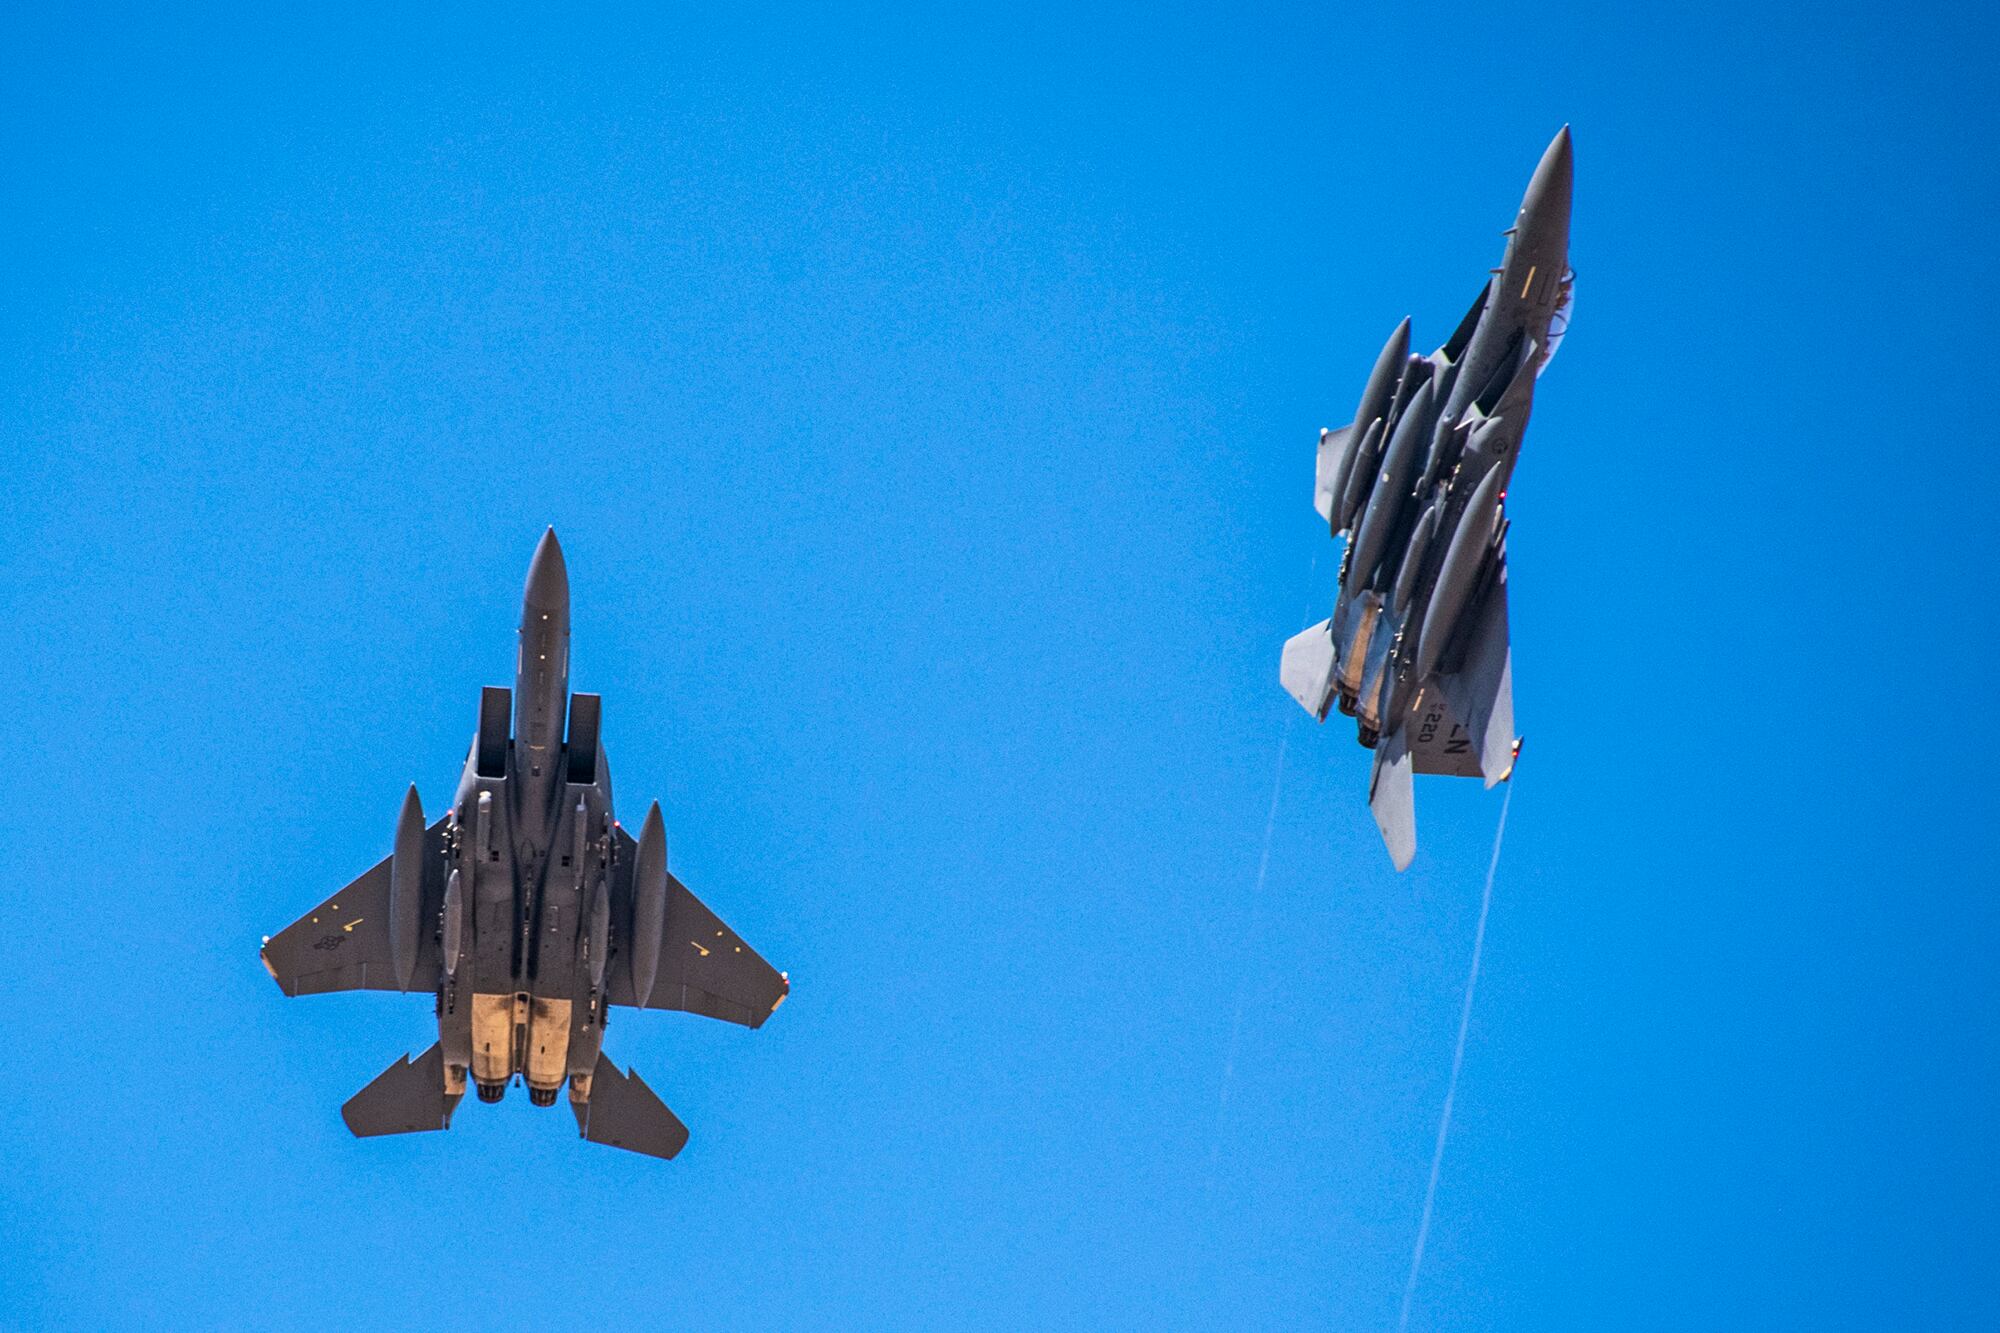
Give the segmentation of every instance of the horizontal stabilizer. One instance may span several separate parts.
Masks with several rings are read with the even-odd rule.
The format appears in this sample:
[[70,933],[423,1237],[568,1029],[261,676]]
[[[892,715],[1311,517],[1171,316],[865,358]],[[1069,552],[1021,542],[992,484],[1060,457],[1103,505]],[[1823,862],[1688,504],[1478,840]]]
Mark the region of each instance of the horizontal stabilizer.
[[1413,859],[1415,850],[1415,834],[1412,762],[1404,727],[1379,739],[1375,752],[1375,765],[1371,783],[1370,806],[1396,870],[1405,871]]
[[614,1061],[600,1052],[591,1083],[589,1100],[583,1114],[582,1133],[587,1140],[664,1159],[672,1159],[681,1151],[690,1136],[687,1128],[636,1073],[620,1074]]
[[1287,691],[1317,720],[1323,720],[1329,708],[1333,692],[1334,648],[1330,632],[1330,621],[1324,621],[1288,640],[1283,649],[1280,671],[1281,681]]
[[1322,520],[1331,522],[1334,502],[1333,485],[1341,471],[1343,460],[1354,440],[1355,433],[1350,425],[1336,429],[1322,431],[1318,445],[1316,463],[1315,508]]
[[364,1137],[442,1130],[446,1128],[459,1097],[446,1094],[441,1046],[434,1044],[413,1062],[406,1054],[345,1103],[342,1108],[343,1119],[355,1136]]

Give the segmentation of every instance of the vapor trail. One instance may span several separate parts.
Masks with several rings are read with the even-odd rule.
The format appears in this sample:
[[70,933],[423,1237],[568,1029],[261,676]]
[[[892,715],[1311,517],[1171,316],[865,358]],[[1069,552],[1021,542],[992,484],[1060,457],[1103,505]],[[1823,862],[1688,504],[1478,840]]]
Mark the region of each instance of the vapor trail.
[[1479,974],[1492,893],[1513,787],[1511,778],[1504,797],[1480,905],[1471,962],[1466,985],[1446,1096],[1443,1105],[1411,1264],[1403,1295],[1398,1327],[1399,1333],[1406,1331],[1432,1216],[1434,1201],[1464,1055],[1474,997]]
[[[1213,1193],[1223,1127],[1232,1089],[1234,1069],[1247,999],[1247,969],[1256,959],[1255,949],[1261,930],[1262,907],[1290,737],[1297,714],[1288,708],[1278,751],[1272,791],[1252,895],[1251,916],[1245,952],[1246,970],[1239,972],[1233,1009],[1232,1023],[1221,1083],[1215,1129],[1211,1142],[1209,1189]],[[1316,554],[1310,565],[1308,579],[1309,589],[1301,619],[1303,629],[1310,625],[1312,579],[1316,576],[1317,558]]]

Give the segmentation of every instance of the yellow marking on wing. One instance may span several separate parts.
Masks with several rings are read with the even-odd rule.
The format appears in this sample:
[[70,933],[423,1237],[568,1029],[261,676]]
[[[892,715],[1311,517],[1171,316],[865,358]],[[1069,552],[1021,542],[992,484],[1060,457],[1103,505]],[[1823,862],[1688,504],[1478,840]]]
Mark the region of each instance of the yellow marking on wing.
[[692,947],[696,949],[701,956],[706,957],[710,955],[710,950],[704,947],[697,942],[691,940],[690,943]]
[[343,932],[347,933],[351,933],[354,928],[363,922],[366,918],[356,918],[342,926]]
[[1526,297],[1529,289],[1532,284],[1538,266],[1531,266],[1523,286],[1521,294],[1522,298]]

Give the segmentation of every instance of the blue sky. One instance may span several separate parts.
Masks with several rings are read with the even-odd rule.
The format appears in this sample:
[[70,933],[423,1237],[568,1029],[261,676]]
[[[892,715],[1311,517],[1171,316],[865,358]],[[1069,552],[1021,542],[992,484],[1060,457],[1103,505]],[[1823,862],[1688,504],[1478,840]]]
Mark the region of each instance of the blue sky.
[[[1577,310],[1509,497],[1521,769],[1414,1328],[1993,1328],[1995,956],[1992,523],[1996,20],[1980,7],[1738,5],[1388,8],[629,9],[582,18],[497,6],[284,16],[263,8],[10,13],[0,43],[2,492],[0,700],[21,772],[0,823],[14,872],[0,950],[11,1073],[0,1086],[0,1327],[544,1327],[579,1318],[678,1328],[1392,1326],[1416,1226],[1498,793],[1423,782],[1418,864],[1393,875],[1363,804],[1367,757],[1339,727],[1313,728],[1276,685],[1278,645],[1330,602],[1330,547],[1309,507],[1314,431],[1344,420],[1382,338],[1405,313],[1433,346],[1472,298],[1546,140],[1575,125]],[[356,1142],[338,1103],[433,1029],[426,1004],[377,994],[284,1000],[256,962],[256,942],[386,853],[403,784],[447,799],[486,683],[504,683],[528,554],[553,522],[570,557],[576,686],[606,696],[605,735],[626,817],[661,799],[678,873],[794,980],[794,999],[757,1034],[683,1015],[629,1015],[609,1036],[694,1130],[670,1166],[580,1144],[562,1110],[467,1105],[449,1135]],[[1290,744],[1262,898],[1255,879],[1280,743]]]

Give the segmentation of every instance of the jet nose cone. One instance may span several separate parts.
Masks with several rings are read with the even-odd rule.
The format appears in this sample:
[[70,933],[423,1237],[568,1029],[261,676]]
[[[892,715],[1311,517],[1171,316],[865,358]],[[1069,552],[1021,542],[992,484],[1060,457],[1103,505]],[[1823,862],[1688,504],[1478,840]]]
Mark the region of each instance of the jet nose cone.
[[524,601],[529,605],[543,611],[568,611],[569,597],[566,565],[561,547],[552,526],[546,531],[535,552],[528,576]]
[[1540,170],[1559,170],[1563,180],[1568,181],[1572,158],[1572,139],[1570,125],[1564,124],[1545,152]]
[[1573,160],[1570,128],[1565,124],[1546,149],[1531,181],[1523,205],[1524,211],[1541,211],[1550,206],[1566,210],[1571,190],[1573,170]]
[[1565,125],[1545,151],[1526,191],[1515,229],[1517,243],[1528,247],[1529,253],[1541,256],[1540,262],[1555,262],[1567,248],[1573,167],[1570,129]]

